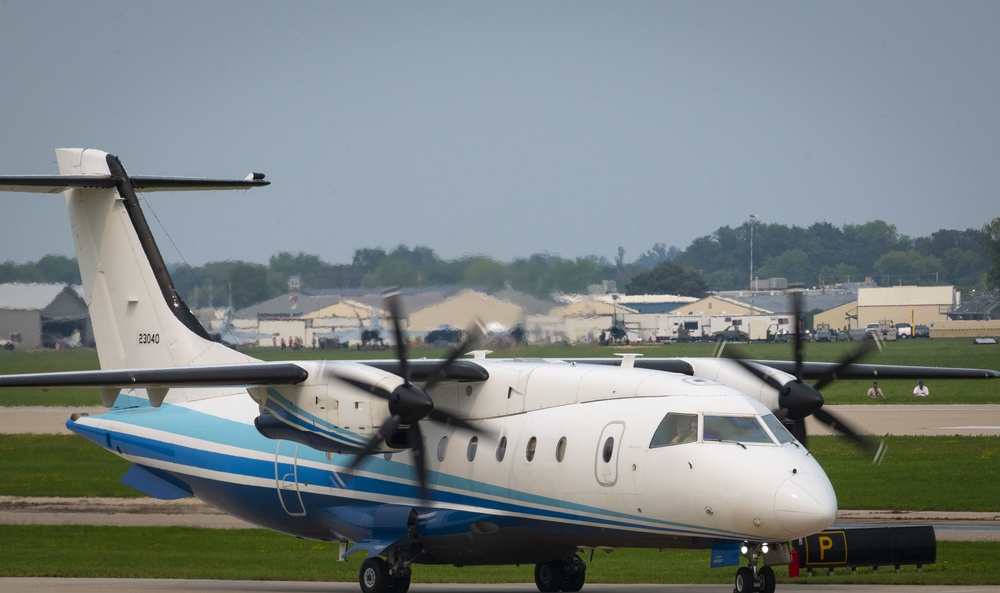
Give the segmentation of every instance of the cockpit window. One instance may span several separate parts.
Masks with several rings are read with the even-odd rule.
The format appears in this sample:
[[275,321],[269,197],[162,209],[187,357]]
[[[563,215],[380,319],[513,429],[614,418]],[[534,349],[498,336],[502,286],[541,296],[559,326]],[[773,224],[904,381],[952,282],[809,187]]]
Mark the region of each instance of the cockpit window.
[[662,420],[655,431],[650,444],[650,449],[698,441],[698,414],[690,414],[668,413]]
[[762,417],[764,422],[776,438],[780,444],[791,442],[795,440],[794,436],[790,433],[780,421],[772,414],[768,414],[763,416]]
[[755,416],[713,416],[705,415],[704,420],[704,441],[714,440],[743,442],[741,443],[763,443],[774,444]]

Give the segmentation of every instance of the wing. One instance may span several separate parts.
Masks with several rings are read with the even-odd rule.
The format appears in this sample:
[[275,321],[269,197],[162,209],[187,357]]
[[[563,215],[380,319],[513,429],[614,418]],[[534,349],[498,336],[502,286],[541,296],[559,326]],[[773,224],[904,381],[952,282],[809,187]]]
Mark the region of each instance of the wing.
[[[915,379],[940,378],[967,379],[1000,378],[1000,371],[989,369],[946,367],[868,364],[850,364],[836,373],[838,379],[891,378],[911,378]],[[695,372],[688,360],[695,359],[667,358],[639,358],[634,361],[634,367],[680,373],[693,376]],[[801,362],[803,378],[814,379],[823,377],[838,367],[838,363],[826,362]],[[797,372],[795,361],[751,360],[750,362],[769,367],[793,375]],[[595,364],[619,366],[623,363],[621,358],[583,358],[565,360],[577,364]]]

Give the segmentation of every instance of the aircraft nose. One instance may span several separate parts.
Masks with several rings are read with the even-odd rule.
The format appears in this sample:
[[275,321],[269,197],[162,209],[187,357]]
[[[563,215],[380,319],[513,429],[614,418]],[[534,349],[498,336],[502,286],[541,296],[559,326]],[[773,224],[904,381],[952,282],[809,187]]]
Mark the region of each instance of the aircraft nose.
[[791,534],[789,539],[804,537],[827,528],[836,519],[837,507],[836,495],[826,475],[806,474],[798,474],[789,478],[779,486],[775,496],[775,515],[782,526]]

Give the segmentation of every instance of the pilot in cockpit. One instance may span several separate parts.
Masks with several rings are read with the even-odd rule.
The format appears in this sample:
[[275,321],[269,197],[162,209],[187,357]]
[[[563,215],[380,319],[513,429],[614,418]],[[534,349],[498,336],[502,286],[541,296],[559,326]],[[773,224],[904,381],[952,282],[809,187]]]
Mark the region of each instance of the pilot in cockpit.
[[692,442],[697,439],[697,417],[693,416],[683,416],[678,419],[677,426],[677,434],[670,440],[670,444],[678,444]]

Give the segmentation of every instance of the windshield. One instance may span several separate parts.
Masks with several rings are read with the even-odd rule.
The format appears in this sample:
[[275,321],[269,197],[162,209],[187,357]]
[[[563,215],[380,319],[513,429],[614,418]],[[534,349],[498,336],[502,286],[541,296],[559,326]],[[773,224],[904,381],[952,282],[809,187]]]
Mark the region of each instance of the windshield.
[[762,417],[762,418],[767,426],[769,428],[780,444],[791,442],[795,440],[794,436],[790,433],[780,421],[772,414],[768,414]]
[[655,448],[681,444],[698,441],[698,418],[697,414],[668,413],[661,421],[654,433],[650,443],[650,449]]
[[745,443],[762,443],[773,444],[773,442],[755,416],[713,416],[705,415],[704,420],[704,440],[733,441]]

